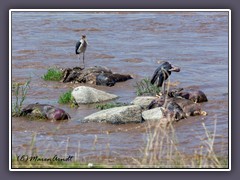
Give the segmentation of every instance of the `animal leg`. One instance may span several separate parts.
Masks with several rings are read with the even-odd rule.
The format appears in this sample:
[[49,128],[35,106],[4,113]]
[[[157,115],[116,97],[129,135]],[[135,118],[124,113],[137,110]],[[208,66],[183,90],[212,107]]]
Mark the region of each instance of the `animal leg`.
[[80,54],[78,54],[78,58],[80,62]]
[[83,53],[83,68],[85,68],[84,57],[85,57],[84,54],[86,53]]

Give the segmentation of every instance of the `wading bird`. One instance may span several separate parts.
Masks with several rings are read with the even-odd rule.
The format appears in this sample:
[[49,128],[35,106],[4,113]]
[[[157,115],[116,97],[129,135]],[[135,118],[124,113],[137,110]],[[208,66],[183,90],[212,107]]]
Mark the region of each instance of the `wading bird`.
[[80,55],[82,52],[83,56],[83,65],[85,69],[84,57],[85,53],[88,43],[86,39],[86,35],[82,35],[81,39],[77,42],[75,48],[75,52],[78,56],[78,57],[80,61]]
[[168,62],[163,62],[155,71],[153,74],[152,78],[151,79],[151,84],[155,84],[153,83],[157,82],[157,87],[161,87],[162,88],[161,91],[164,95],[165,91],[164,81],[168,79],[168,78],[171,74],[172,71],[177,72],[181,71],[179,67],[176,67],[172,65]]

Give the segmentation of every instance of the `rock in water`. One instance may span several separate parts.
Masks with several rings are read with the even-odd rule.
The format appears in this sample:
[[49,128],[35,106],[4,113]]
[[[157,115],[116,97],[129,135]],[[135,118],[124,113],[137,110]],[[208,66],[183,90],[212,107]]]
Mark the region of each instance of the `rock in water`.
[[156,97],[152,96],[139,96],[135,98],[131,103],[132,104],[141,106],[143,109],[146,109],[152,101],[156,99]]
[[148,110],[142,112],[142,116],[145,121],[157,121],[161,120],[164,116],[163,111],[162,113],[162,109],[163,108],[159,107],[157,108],[156,108]]
[[163,114],[164,109],[160,107],[152,109],[149,110],[146,110],[142,112],[142,117],[144,121],[156,121],[160,123],[158,124],[162,127],[166,127],[169,123],[173,121],[173,120],[166,117],[164,113]]
[[69,119],[71,118],[69,114],[67,113],[62,109],[55,107],[51,105],[45,104],[41,104],[38,103],[34,104],[30,104],[24,108],[22,110],[20,115],[23,116],[27,116],[29,115],[33,117],[44,118],[46,118],[52,120],[62,120]]
[[129,106],[125,106],[112,108],[100,111],[92,114],[84,118],[84,122],[105,122],[114,124],[133,123],[138,123],[142,121],[141,111],[141,107],[137,105],[131,105]]
[[80,87],[76,87],[72,92],[72,95],[77,103],[80,104],[96,103],[105,101],[114,99],[119,97],[113,94],[107,93],[103,91],[95,89],[95,88],[83,86],[78,86]]

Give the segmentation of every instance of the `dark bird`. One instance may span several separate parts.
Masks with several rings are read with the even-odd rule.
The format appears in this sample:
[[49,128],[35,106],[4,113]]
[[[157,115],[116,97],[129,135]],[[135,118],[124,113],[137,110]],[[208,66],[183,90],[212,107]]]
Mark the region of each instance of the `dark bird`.
[[177,72],[181,71],[179,67],[176,67],[172,65],[168,62],[163,62],[155,71],[151,79],[151,84],[155,84],[153,83],[157,82],[157,87],[162,87],[164,81],[168,79],[168,78],[171,74],[172,71]]
[[75,48],[75,52],[78,56],[78,57],[80,61],[80,55],[82,52],[83,56],[83,65],[85,69],[84,57],[85,53],[88,43],[86,37],[86,35],[82,35],[82,37],[76,44]]

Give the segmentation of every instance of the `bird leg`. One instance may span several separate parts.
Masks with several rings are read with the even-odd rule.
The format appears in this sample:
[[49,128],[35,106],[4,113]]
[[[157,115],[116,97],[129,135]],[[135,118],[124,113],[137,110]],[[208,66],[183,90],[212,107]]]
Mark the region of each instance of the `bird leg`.
[[[80,62],[81,57],[80,59],[80,54],[78,54],[78,58]],[[81,69],[81,64],[80,67]]]
[[163,73],[163,81],[161,89],[162,94],[164,95],[165,93],[165,81],[168,77],[169,75],[167,71],[163,68],[161,70]]
[[84,58],[84,54],[85,54],[83,51],[83,68],[85,68]]

